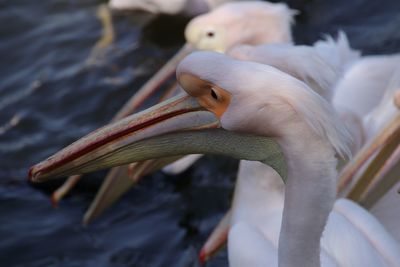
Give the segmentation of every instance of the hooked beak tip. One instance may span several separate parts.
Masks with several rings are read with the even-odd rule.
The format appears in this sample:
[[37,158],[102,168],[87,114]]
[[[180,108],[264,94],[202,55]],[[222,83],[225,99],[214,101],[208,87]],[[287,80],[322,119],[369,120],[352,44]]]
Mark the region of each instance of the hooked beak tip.
[[29,168],[28,175],[28,181],[31,182],[37,182],[39,181],[38,178],[39,177],[41,173],[40,171],[38,172],[35,171],[35,166],[33,166]]
[[28,181],[33,182],[34,178],[33,177],[33,166],[29,168],[28,175]]
[[203,248],[199,253],[198,259],[199,259],[200,264],[204,265],[207,260],[207,256],[205,251]]

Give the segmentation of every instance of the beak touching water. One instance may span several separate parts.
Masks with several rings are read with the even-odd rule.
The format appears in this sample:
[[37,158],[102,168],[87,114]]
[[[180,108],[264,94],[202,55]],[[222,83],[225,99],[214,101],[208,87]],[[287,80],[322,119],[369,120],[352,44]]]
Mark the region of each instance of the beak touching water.
[[[53,178],[84,173],[145,160],[190,154],[216,154],[225,155],[240,159],[260,161],[269,165],[277,171],[284,180],[286,179],[286,169],[284,157],[277,142],[269,138],[255,135],[232,132],[222,129],[219,119],[225,109],[211,103],[201,94],[181,94],[146,110],[99,129],[75,142],[42,162],[32,167],[29,171],[29,177],[32,182],[41,182]],[[194,79],[194,87],[199,79]],[[187,82],[180,82],[184,86]]]

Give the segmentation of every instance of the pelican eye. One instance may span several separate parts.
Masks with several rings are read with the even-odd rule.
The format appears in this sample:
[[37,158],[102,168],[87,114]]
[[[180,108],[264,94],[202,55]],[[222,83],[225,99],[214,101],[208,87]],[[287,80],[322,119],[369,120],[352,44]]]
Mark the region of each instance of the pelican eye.
[[214,89],[211,88],[211,96],[216,100],[218,100],[218,96]]
[[208,35],[206,36],[211,38],[215,36],[215,33],[212,31],[208,31],[206,35]]

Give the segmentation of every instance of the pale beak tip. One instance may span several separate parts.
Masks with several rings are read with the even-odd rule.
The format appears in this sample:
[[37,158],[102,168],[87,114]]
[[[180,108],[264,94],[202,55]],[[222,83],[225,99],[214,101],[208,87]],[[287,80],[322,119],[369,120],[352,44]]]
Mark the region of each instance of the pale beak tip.
[[36,183],[34,182],[39,182],[38,176],[39,177],[41,173],[42,172],[36,172],[35,170],[35,166],[34,166],[30,167],[30,168],[28,172],[28,180],[31,182]]
[[28,173],[28,181],[33,182],[33,167],[30,167]]
[[58,204],[59,202],[55,194],[53,193],[50,199],[51,201],[52,207],[54,208],[58,208]]

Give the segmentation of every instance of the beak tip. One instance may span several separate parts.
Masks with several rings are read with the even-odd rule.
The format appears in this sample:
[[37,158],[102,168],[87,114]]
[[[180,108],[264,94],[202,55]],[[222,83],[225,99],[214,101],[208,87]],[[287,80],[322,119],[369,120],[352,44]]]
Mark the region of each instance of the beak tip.
[[203,249],[202,248],[198,256],[199,261],[201,265],[204,265],[207,260],[207,256],[205,250]]
[[28,173],[28,181],[33,182],[37,182],[39,181],[38,178],[40,176],[41,172],[39,172],[35,171],[35,166],[37,165],[30,167]]
[[54,208],[58,208],[58,204],[59,202],[58,198],[56,197],[54,193],[53,193],[50,199],[52,207]]
[[33,180],[33,166],[29,168],[28,175],[28,181],[32,182]]

